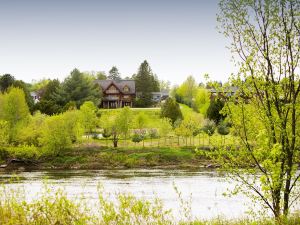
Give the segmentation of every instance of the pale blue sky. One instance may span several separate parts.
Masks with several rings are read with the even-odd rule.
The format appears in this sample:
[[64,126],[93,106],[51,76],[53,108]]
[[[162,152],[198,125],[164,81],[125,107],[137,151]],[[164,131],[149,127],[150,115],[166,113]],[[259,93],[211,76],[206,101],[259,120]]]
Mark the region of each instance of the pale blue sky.
[[108,71],[113,65],[117,66],[123,77],[130,76],[137,71],[139,65],[144,59],[148,60],[153,71],[160,79],[169,80],[174,84],[180,84],[189,75],[193,75],[200,83],[204,73],[208,73],[212,79],[224,81],[233,70],[230,60],[230,52],[226,48],[226,39],[216,30],[216,14],[218,10],[218,0],[93,0],[0,0],[0,74],[9,73],[28,82],[46,77],[64,79],[74,67],[83,71],[87,70]]

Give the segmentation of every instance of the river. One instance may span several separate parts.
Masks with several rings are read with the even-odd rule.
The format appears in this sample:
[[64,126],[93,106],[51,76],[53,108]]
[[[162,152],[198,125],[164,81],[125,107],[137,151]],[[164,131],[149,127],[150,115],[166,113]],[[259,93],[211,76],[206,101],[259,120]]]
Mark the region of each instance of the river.
[[[163,202],[166,209],[172,209],[173,214],[177,217],[182,214],[182,206],[179,201],[178,196],[174,188],[174,184],[182,194],[182,198],[186,201],[191,200],[191,210],[193,218],[209,219],[219,216],[230,218],[234,218],[246,216],[245,212],[250,204],[249,199],[242,195],[231,197],[224,196],[224,192],[234,187],[234,184],[229,182],[222,176],[212,170],[200,170],[196,171],[176,170],[154,170],[136,169],[132,170],[62,170],[40,171],[30,171],[8,172],[0,171],[0,182],[9,187],[20,187],[24,188],[28,200],[38,197],[46,179],[49,186],[53,189],[64,188],[67,195],[71,198],[75,198],[83,194],[91,202],[97,200],[97,186],[101,183],[106,193],[111,193],[110,198],[116,193],[131,193],[138,197],[152,200],[159,197]],[[11,182],[12,177],[18,176],[18,181]]]

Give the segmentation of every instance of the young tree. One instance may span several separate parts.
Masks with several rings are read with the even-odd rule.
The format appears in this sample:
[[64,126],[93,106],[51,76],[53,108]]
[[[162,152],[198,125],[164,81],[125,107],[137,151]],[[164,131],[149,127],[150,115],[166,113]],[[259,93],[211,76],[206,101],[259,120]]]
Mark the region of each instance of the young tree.
[[162,105],[161,110],[161,115],[159,115],[163,118],[169,118],[171,121],[174,126],[174,122],[179,119],[183,119],[182,113],[180,109],[179,105],[175,100],[171,98],[167,98],[164,104]]
[[176,92],[177,95],[179,96],[180,102],[185,104],[189,106],[190,107],[192,107],[194,97],[195,97],[197,92],[198,86],[193,76],[188,76],[185,82],[179,86]]
[[112,138],[113,145],[116,149],[118,146],[118,144],[119,138],[122,133],[120,123],[120,112],[114,112],[116,113],[103,114],[100,119],[100,123],[102,128],[106,131],[107,134],[112,134],[110,135]]
[[130,108],[129,107],[125,107],[120,110],[120,114],[118,118],[118,121],[121,133],[124,135],[124,138],[127,145],[127,138],[128,134],[132,121],[132,113]]
[[84,128],[85,133],[91,134],[94,129],[96,128],[98,120],[96,113],[97,109],[93,102],[89,101],[87,101],[83,103],[83,104],[80,108],[80,113],[81,121],[82,125]]
[[24,93],[22,89],[18,88],[11,87],[6,93],[1,96],[0,97],[0,119],[1,119],[8,122],[9,130],[9,142],[11,142],[15,141],[17,134],[18,129],[28,121],[30,115],[28,106],[27,106]]
[[139,112],[135,118],[134,123],[135,128],[136,128],[140,131],[138,132],[142,138],[143,142],[143,148],[144,146],[144,141],[146,134],[146,130],[145,130],[148,120],[148,119],[145,114],[144,112],[140,112],[140,114]]
[[205,120],[204,121],[204,122],[202,130],[208,135],[209,139],[209,146],[210,144],[210,137],[214,134],[216,127],[216,125],[214,121],[207,119]]
[[168,118],[162,118],[160,119],[159,128],[159,136],[164,138],[165,140],[165,146],[166,144],[166,138],[170,133],[172,130],[172,124],[170,119]]
[[197,112],[199,112],[204,115],[206,115],[210,104],[210,95],[207,89],[199,87],[197,90],[194,100],[193,105],[192,105],[194,110]]
[[107,77],[108,79],[113,80],[121,80],[121,77],[119,72],[116,66],[113,66],[109,72],[109,75]]
[[69,133],[69,129],[66,122],[62,115],[53,115],[55,116],[47,117],[45,121],[45,125],[43,126],[42,131],[41,143],[43,151],[47,154],[54,155],[58,155],[68,147],[72,144],[71,134]]
[[220,121],[219,125],[217,127],[217,131],[221,136],[222,138],[223,136],[223,144],[225,144],[225,140],[226,134],[227,136],[230,132],[230,129],[226,122],[222,121]]
[[[226,110],[240,139],[239,149],[234,149],[222,152],[227,156],[222,157],[223,168],[227,170],[230,174],[234,174],[233,179],[237,179],[244,185],[239,185],[239,189],[244,187],[246,191],[252,190],[254,194],[269,208],[277,220],[283,215],[288,215],[290,207],[295,203],[299,196],[296,192],[300,175],[297,171],[299,160],[299,128],[298,124],[300,114],[299,99],[300,86],[299,77],[300,56],[299,52],[300,46],[300,2],[292,0],[257,1],[239,0],[221,0],[220,7],[219,21],[226,37],[231,38],[231,49],[234,54],[236,62],[240,69],[238,74],[232,78],[232,85],[240,87],[233,100],[236,104],[226,104]],[[249,168],[255,165],[255,170]]]

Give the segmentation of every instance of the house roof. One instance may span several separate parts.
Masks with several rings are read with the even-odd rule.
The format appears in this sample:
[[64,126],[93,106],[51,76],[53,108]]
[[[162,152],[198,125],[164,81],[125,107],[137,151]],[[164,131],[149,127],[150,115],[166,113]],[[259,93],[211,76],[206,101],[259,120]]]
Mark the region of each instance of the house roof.
[[[96,83],[100,85],[103,91],[107,90],[112,84],[118,88],[122,93],[127,94],[135,94],[135,81],[133,80],[95,80]],[[129,89],[129,92],[124,93],[123,89],[126,85]]]

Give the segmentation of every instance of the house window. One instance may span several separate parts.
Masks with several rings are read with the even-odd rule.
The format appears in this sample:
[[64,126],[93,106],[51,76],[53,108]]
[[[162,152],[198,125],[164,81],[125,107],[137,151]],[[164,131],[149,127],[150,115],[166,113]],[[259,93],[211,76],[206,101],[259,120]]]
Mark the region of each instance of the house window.
[[110,93],[119,93],[118,89],[114,86],[112,86],[114,85],[110,86],[108,90],[105,92]]
[[127,93],[128,91],[129,93],[129,89],[130,90],[128,86],[125,86],[123,89],[123,91]]

